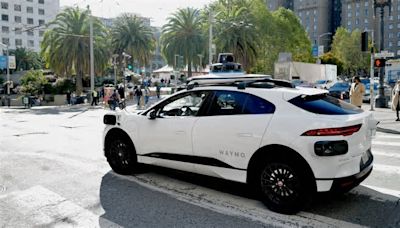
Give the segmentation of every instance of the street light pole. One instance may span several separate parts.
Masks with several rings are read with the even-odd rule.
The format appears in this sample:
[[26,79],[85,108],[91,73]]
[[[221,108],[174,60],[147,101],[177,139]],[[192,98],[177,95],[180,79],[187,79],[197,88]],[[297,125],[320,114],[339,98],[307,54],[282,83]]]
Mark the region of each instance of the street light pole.
[[371,32],[371,49],[370,54],[371,52],[370,63],[370,107],[370,111],[374,111],[374,57],[375,53],[374,48],[375,43],[374,38],[374,31],[373,29],[371,30],[364,30],[367,32]]
[[[90,31],[90,69],[91,87],[91,93],[93,93],[94,89],[94,55],[93,38],[93,18],[88,4],[89,15]],[[94,98],[91,96],[90,96],[92,101]]]
[[[375,0],[374,2],[375,16],[376,14],[376,9],[380,7],[380,27],[381,25],[380,32],[380,51],[384,51],[384,10],[387,5],[389,8],[389,17],[391,14],[391,0]],[[384,78],[385,68],[381,66],[380,70],[379,79],[378,94],[375,101],[375,106],[379,108],[386,108],[388,104],[386,98],[384,94]]]

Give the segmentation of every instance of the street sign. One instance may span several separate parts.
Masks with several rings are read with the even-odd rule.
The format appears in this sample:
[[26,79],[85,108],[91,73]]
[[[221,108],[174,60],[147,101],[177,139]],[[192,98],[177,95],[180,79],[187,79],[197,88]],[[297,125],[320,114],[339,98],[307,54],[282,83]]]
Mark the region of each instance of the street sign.
[[16,57],[14,56],[9,56],[9,63],[8,61],[9,65],[8,63],[9,69],[16,69]]
[[318,57],[318,46],[317,45],[313,45],[312,50],[312,56],[314,57]]
[[0,69],[6,69],[7,67],[7,56],[0,56]]
[[393,52],[383,51],[379,53],[377,53],[373,56],[376,58],[384,58],[393,57],[395,56]]

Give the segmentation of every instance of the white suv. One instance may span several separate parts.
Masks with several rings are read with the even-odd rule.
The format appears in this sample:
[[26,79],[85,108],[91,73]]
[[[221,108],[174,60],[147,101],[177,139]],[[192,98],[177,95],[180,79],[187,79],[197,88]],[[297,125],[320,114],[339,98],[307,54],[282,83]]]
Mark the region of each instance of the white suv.
[[267,79],[255,79],[240,82],[236,80],[229,83],[225,82],[197,85],[193,83],[185,89],[160,102],[143,112],[135,113],[124,110],[104,115],[104,153],[112,169],[119,174],[131,174],[139,167],[138,163],[149,164],[202,174],[250,184],[259,192],[262,200],[271,210],[283,213],[297,213],[315,192],[339,191],[347,191],[356,186],[368,176],[372,170],[371,138],[376,128],[377,123],[370,113],[328,95],[326,90],[295,88],[289,82]]

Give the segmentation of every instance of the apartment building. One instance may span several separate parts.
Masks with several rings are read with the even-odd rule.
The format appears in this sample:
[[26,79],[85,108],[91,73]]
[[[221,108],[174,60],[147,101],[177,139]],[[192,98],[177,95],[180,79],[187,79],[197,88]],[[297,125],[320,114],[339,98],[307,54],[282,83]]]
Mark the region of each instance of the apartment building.
[[46,28],[45,25],[56,17],[60,7],[60,0],[0,0],[0,25],[1,29],[0,38],[1,43],[9,45],[10,50],[19,47],[24,47],[36,51],[40,51],[40,45]]
[[[375,31],[375,39],[376,47],[379,48],[380,40],[380,8],[376,9],[376,19],[375,17],[374,0],[293,0],[293,12],[297,15],[308,34],[310,39],[314,43],[319,43],[329,48],[332,41],[332,36],[327,35],[327,33],[335,33],[337,28],[341,26],[346,28],[350,31],[357,29],[361,31]],[[389,17],[389,9],[387,6],[384,10],[384,49],[394,53],[400,56],[400,0],[392,0],[391,14]],[[285,7],[289,4],[287,0],[269,0],[268,5],[269,9],[274,10],[280,7]]]

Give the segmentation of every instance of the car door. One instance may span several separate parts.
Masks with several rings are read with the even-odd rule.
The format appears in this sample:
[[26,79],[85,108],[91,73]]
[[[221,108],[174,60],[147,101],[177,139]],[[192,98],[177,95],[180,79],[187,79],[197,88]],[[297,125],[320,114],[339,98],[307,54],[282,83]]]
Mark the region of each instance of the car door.
[[276,107],[271,103],[259,97],[247,93],[235,91],[215,91],[206,116],[200,118],[195,124],[193,131],[193,143],[194,155],[204,157],[210,160],[208,164],[199,164],[195,166],[197,171],[203,174],[229,178],[223,175],[228,175],[224,168],[240,170],[246,170],[248,162],[251,156],[259,147],[263,136],[272,117]]
[[139,136],[140,144],[138,150],[138,159],[153,158],[157,165],[163,165],[169,167],[177,162],[189,162],[193,154],[192,145],[192,129],[195,122],[199,119],[198,114],[206,97],[209,92],[203,91],[190,91],[172,97],[147,112],[147,115],[152,112],[156,114],[154,119],[146,118],[139,124]]

